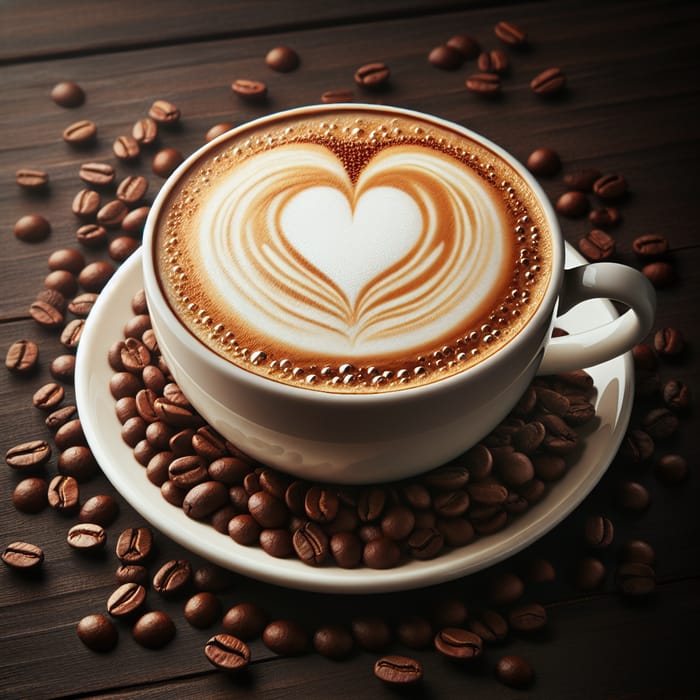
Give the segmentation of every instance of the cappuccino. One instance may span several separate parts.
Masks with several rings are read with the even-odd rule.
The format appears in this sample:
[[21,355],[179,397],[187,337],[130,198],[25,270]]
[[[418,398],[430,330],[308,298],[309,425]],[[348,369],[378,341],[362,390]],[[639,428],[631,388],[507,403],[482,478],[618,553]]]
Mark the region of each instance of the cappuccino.
[[222,136],[186,167],[160,206],[153,241],[159,285],[176,317],[193,336],[227,361],[271,380],[325,392],[370,393],[392,391],[441,380],[474,366],[507,345],[528,322],[543,300],[552,272],[552,242],[544,211],[529,186],[516,169],[487,147],[447,124],[370,107],[334,106],[261,120]]

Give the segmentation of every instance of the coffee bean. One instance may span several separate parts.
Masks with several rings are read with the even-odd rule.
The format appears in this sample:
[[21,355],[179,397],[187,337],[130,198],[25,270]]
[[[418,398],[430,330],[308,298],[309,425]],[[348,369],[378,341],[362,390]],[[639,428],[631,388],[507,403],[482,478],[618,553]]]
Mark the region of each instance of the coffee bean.
[[305,503],[305,510],[306,514],[310,519],[320,523],[326,523],[334,520],[338,512],[339,504],[339,500],[337,495],[333,490],[318,486],[313,486],[306,492]]
[[132,628],[132,636],[137,643],[142,646],[151,649],[159,649],[165,646],[174,638],[176,631],[175,625],[170,617],[167,613],[160,611],[150,611],[141,616]]
[[594,184],[601,176],[601,172],[593,168],[584,168],[566,174],[563,179],[565,186],[570,190],[585,192],[592,192]]
[[21,541],[17,541],[8,545],[3,551],[1,557],[3,562],[11,568],[19,570],[28,570],[40,567],[44,560],[44,552],[40,547],[31,543]]
[[570,218],[578,218],[583,216],[589,211],[589,202],[587,197],[582,191],[576,190],[572,190],[561,195],[557,200],[555,204],[556,211],[563,216]]
[[508,45],[514,47],[523,47],[527,42],[527,34],[517,25],[511,22],[501,21],[494,26],[494,32],[499,39]]
[[591,547],[598,549],[606,548],[612,543],[614,536],[614,527],[612,521],[608,518],[602,515],[591,515],[586,520],[584,524],[584,538],[586,543]]
[[91,218],[96,214],[100,206],[101,202],[99,193],[94,190],[88,189],[83,189],[76,194],[72,202],[71,209],[76,216],[83,218]]
[[472,37],[467,35],[459,34],[451,37],[446,43],[448,45],[459,50],[464,59],[472,59],[477,57],[481,50],[479,43]]
[[222,625],[227,631],[243,640],[249,640],[261,635],[267,624],[268,620],[267,615],[263,609],[253,603],[242,602],[229,609],[223,618]]
[[599,228],[605,228],[614,226],[620,222],[621,218],[619,212],[615,207],[607,206],[590,211],[589,216],[589,220],[594,227]]
[[470,475],[468,470],[465,466],[458,464],[448,464],[425,473],[422,477],[422,481],[430,488],[442,491],[450,491],[464,488],[469,481]]
[[5,460],[8,465],[16,469],[33,468],[40,467],[48,461],[51,455],[51,449],[49,444],[43,440],[34,440],[18,444],[8,449],[5,455]]
[[633,251],[641,258],[646,259],[652,259],[662,257],[668,253],[669,247],[668,241],[662,234],[645,234],[634,239],[632,246]]
[[194,519],[204,519],[226,504],[228,500],[228,490],[226,486],[216,481],[207,481],[196,485],[189,490],[183,502],[183,509],[186,515]]
[[531,90],[537,95],[544,97],[550,97],[561,93],[566,88],[566,75],[560,68],[555,67],[544,70],[531,80],[530,85]]
[[136,176],[131,175],[124,178],[119,184],[116,191],[117,199],[127,204],[134,204],[140,201],[144,196],[148,189],[148,181],[145,177],[140,175]]
[[259,101],[264,100],[267,95],[267,85],[261,81],[246,79],[237,79],[230,85],[233,92],[242,99],[252,101]]
[[140,241],[129,236],[118,236],[109,242],[108,251],[109,255],[114,261],[119,263],[123,262],[139,249],[141,245]]
[[59,356],[58,356],[52,360],[49,368],[51,375],[54,379],[67,383],[72,382],[74,375],[76,360],[75,355],[64,354]]
[[51,233],[51,225],[46,218],[38,214],[29,214],[21,217],[14,223],[14,234],[16,238],[24,242],[35,243],[45,240]]
[[222,592],[229,592],[237,580],[237,576],[231,571],[222,567],[212,564],[205,564],[196,568],[193,572],[193,581],[195,589],[199,591],[215,593]]
[[499,453],[495,460],[496,469],[504,484],[509,487],[516,487],[530,481],[535,475],[533,464],[529,457],[525,453],[514,451]]
[[221,612],[221,607],[218,599],[212,592],[198,592],[189,598],[185,604],[184,609],[184,617],[192,626],[200,629],[204,629],[210,627],[219,619]]
[[593,229],[585,236],[579,239],[578,244],[579,251],[590,261],[602,261],[607,260],[615,254],[615,242],[613,238],[603,231],[598,229]]
[[111,651],[115,648],[118,642],[118,632],[116,627],[110,619],[101,614],[91,614],[82,618],[79,622],[76,629],[78,636],[83,643],[87,647],[92,651],[103,653]]
[[86,481],[93,477],[98,472],[99,468],[93,454],[88,447],[81,445],[70,445],[65,448],[58,457],[57,469],[60,474],[73,477],[80,482]]
[[453,70],[459,68],[462,64],[464,60],[464,56],[461,51],[454,47],[447,44],[443,44],[435,47],[428,53],[428,60],[431,65],[444,70]]
[[331,103],[342,103],[354,101],[354,94],[352,90],[346,89],[339,89],[335,90],[329,90],[322,93],[321,98],[321,102],[326,104]]
[[619,565],[616,571],[616,580],[619,591],[624,595],[632,597],[641,597],[650,595],[655,589],[655,572],[652,566],[646,563],[632,562],[626,562]]
[[133,582],[125,582],[116,589],[109,597],[107,603],[107,612],[114,617],[127,617],[132,615],[142,608],[146,598],[146,591],[143,585]]
[[52,100],[61,107],[72,108],[77,107],[83,104],[85,100],[85,94],[83,90],[77,83],[70,81],[61,81],[52,88],[50,94]]
[[665,407],[650,410],[642,419],[642,427],[650,436],[655,441],[661,441],[666,440],[673,436],[677,431],[679,426],[679,419],[672,411]]
[[632,540],[624,543],[621,547],[619,553],[619,558],[622,563],[631,562],[644,564],[653,567],[656,557],[653,547],[648,542],[641,540]]
[[106,532],[102,526],[92,523],[80,523],[70,528],[67,535],[67,542],[73,548],[85,551],[92,551],[101,549],[105,546],[106,540]]
[[561,169],[561,160],[559,154],[553,149],[546,147],[540,147],[531,152],[526,161],[527,167],[531,172],[538,176],[551,176],[557,174]]
[[230,122],[222,122],[214,125],[208,129],[205,135],[205,142],[209,142],[213,140],[219,136],[229,131],[234,128],[234,124]]
[[675,379],[671,379],[666,382],[663,387],[662,392],[664,403],[671,409],[678,412],[684,412],[691,406],[691,396],[689,387],[681,381]]
[[546,583],[556,581],[556,572],[553,565],[549,560],[542,558],[535,558],[528,561],[526,567],[526,578],[533,583]]
[[115,521],[119,513],[119,505],[115,498],[107,494],[100,494],[91,497],[84,503],[80,510],[78,518],[80,522],[86,523],[87,522],[95,523],[104,527],[107,527]]
[[593,192],[604,201],[616,201],[622,198],[628,192],[628,185],[625,178],[621,175],[617,174],[606,174],[597,179],[593,185]]
[[105,244],[108,238],[108,233],[105,227],[97,224],[91,223],[78,228],[76,232],[76,239],[82,244],[89,248],[96,248]]
[[[125,325],[123,331],[125,337],[143,338],[143,336],[147,330],[151,329],[151,322],[150,317],[146,314],[139,314],[130,319]],[[189,408],[189,403],[186,404]]]
[[378,652],[384,650],[389,644],[391,640],[391,629],[388,624],[384,619],[377,617],[357,617],[352,620],[351,625],[352,634],[357,644],[362,648],[368,651]]
[[508,636],[508,624],[504,617],[495,611],[486,609],[482,611],[478,617],[470,620],[469,625],[469,630],[479,636],[484,642],[491,643],[497,643],[502,641]]
[[15,174],[15,181],[17,185],[24,189],[33,191],[42,190],[47,187],[49,180],[49,176],[47,172],[42,170],[31,168],[19,168]]
[[534,670],[527,660],[520,656],[516,655],[507,655],[500,658],[497,663],[495,669],[498,680],[510,687],[521,689],[525,689],[532,685],[534,678]]
[[29,374],[36,368],[39,354],[39,349],[37,345],[34,341],[24,339],[13,342],[7,350],[5,361],[5,365],[7,369],[18,374]]
[[329,548],[328,537],[319,524],[309,521],[294,531],[292,540],[294,549],[299,559],[307,564],[316,566],[322,564],[325,560],[328,554]]
[[553,414],[547,414],[542,416],[541,420],[546,429],[546,434],[542,444],[544,450],[553,454],[560,455],[568,455],[576,449],[578,442],[578,433],[567,425],[564,420]]
[[151,554],[153,547],[153,535],[150,529],[146,527],[136,527],[124,530],[119,536],[116,546],[116,555],[119,560],[126,564],[137,564],[146,561]]
[[429,604],[429,618],[434,628],[439,629],[447,627],[459,627],[463,626],[467,618],[468,611],[466,606],[462,600],[458,598],[450,596],[433,602]]
[[156,120],[151,117],[146,117],[140,119],[135,122],[132,128],[132,136],[140,145],[148,145],[156,141],[158,134],[158,124]]
[[362,553],[363,549],[362,544],[357,535],[351,532],[340,532],[332,534],[329,543],[329,549],[337,565],[343,568],[353,568],[359,565],[362,559]]
[[12,498],[12,502],[16,509],[23,513],[36,514],[45,508],[48,504],[47,495],[48,485],[45,479],[37,477],[29,477],[18,482],[13,491]]
[[58,475],[52,479],[49,485],[47,495],[48,502],[51,507],[62,512],[70,512],[77,508],[79,501],[79,485],[77,481],[74,477],[65,475]]
[[105,186],[111,184],[115,178],[115,172],[113,167],[109,164],[97,162],[90,162],[80,165],[79,176],[82,181],[90,185],[99,186]]
[[154,173],[164,178],[170,175],[175,169],[184,159],[183,155],[179,150],[172,148],[164,148],[157,152],[153,157],[151,166]]
[[136,159],[140,154],[140,148],[139,141],[134,137],[130,135],[124,135],[117,137],[113,143],[112,148],[114,154],[119,160],[128,161]]
[[[198,429],[192,438],[192,446],[197,454],[210,461],[225,457],[228,451],[226,441],[208,425]],[[279,493],[265,489],[282,499],[284,495],[284,488]],[[272,469],[267,471],[272,474]],[[278,479],[282,480],[281,475]]]
[[683,456],[676,454],[669,454],[659,457],[654,466],[654,472],[657,478],[661,481],[668,484],[677,484],[682,482],[687,478],[688,472],[688,465],[687,461]]
[[390,685],[399,687],[419,683],[423,678],[423,665],[418,661],[409,657],[398,655],[389,655],[381,658],[376,661],[374,667],[374,673],[377,678]]
[[64,322],[64,316],[60,309],[41,299],[37,299],[30,305],[29,312],[33,320],[40,326],[47,329],[56,329],[62,326]]
[[71,144],[78,145],[84,145],[92,142],[96,139],[97,133],[97,126],[93,121],[85,119],[73,123],[64,129],[62,136],[64,141]]
[[284,656],[297,656],[302,654],[307,651],[309,644],[308,634],[304,628],[296,622],[291,620],[276,620],[268,624],[264,629],[262,635],[262,639],[264,643],[270,650],[279,655]]
[[575,586],[580,590],[589,592],[599,589],[605,580],[606,572],[605,566],[599,559],[591,557],[583,557],[576,565],[573,578]]
[[486,96],[494,96],[500,93],[501,86],[498,74],[489,72],[481,72],[470,75],[466,80],[466,86],[469,91]]
[[232,635],[223,633],[219,633],[208,640],[205,645],[204,651],[207,658],[214,666],[221,670],[228,672],[238,672],[246,668],[249,664],[251,656],[250,649],[243,641]]
[[524,591],[524,584],[521,578],[514,573],[506,571],[497,575],[490,580],[488,590],[488,597],[491,603],[498,606],[503,606],[512,604],[520,598]]
[[547,614],[544,607],[536,603],[530,603],[517,606],[510,611],[508,617],[509,624],[512,629],[521,632],[535,632],[540,630],[547,624]]
[[300,61],[297,53],[292,48],[285,46],[279,46],[272,49],[266,54],[265,59],[266,65],[270,68],[276,71],[285,73],[295,70],[298,66]]
[[[128,212],[126,204],[117,198],[108,202],[96,213],[97,224],[109,228],[115,228],[119,227]],[[85,267],[78,277],[84,273]]]
[[477,61],[477,67],[481,73],[494,73],[500,75],[504,75],[509,71],[510,63],[507,54],[503,51],[499,49],[493,49],[495,50],[485,51],[480,54]]
[[352,653],[354,645],[354,640],[350,631],[341,625],[323,625],[316,629],[312,640],[312,644],[316,652],[325,657],[330,659],[339,660],[347,658]]
[[660,357],[675,357],[680,355],[685,349],[685,341],[682,333],[678,329],[671,327],[666,327],[655,332],[653,340],[654,348]]
[[69,350],[75,349],[78,347],[85,323],[85,319],[73,319],[66,324],[60,336],[61,343]]
[[48,257],[47,263],[49,270],[54,271],[58,270],[67,271],[74,275],[78,274],[85,264],[85,259],[81,252],[73,248],[63,248],[52,252]]
[[164,563],[154,576],[153,581],[153,587],[158,593],[169,596],[183,592],[190,584],[192,573],[192,567],[190,561],[183,559],[174,559]]
[[650,506],[651,498],[649,491],[640,483],[633,481],[623,481],[618,486],[616,494],[616,501],[620,508],[633,512],[640,512],[645,510]]
[[354,74],[354,80],[356,84],[365,89],[374,90],[382,89],[387,86],[390,76],[390,69],[385,63],[379,62],[372,62],[359,67]]
[[173,124],[179,121],[181,114],[179,108],[173,104],[163,99],[158,99],[153,102],[149,110],[148,115],[149,117],[159,124]]
[[121,222],[121,226],[124,231],[134,236],[139,236],[142,234],[144,225],[150,210],[150,206],[144,206],[135,209],[127,213]]
[[490,481],[484,481],[467,485],[468,490],[471,500],[479,504],[491,506],[504,504],[508,496],[508,491],[506,487],[498,483]]
[[482,653],[483,643],[480,637],[471,631],[460,628],[452,627],[441,629],[434,638],[434,645],[437,651],[449,659],[460,661],[474,659],[480,657]]
[[80,283],[87,292],[100,292],[104,287],[116,270],[115,266],[111,263],[104,261],[96,261],[87,264],[80,273],[78,278]]
[[149,579],[148,571],[145,566],[139,565],[134,565],[122,564],[116,569],[115,578],[119,584],[130,583],[135,583],[139,584],[145,588],[148,585]]
[[620,453],[630,464],[638,464],[647,460],[652,456],[654,449],[654,444],[653,440],[649,434],[642,430],[636,429],[630,429],[626,433],[621,446]]

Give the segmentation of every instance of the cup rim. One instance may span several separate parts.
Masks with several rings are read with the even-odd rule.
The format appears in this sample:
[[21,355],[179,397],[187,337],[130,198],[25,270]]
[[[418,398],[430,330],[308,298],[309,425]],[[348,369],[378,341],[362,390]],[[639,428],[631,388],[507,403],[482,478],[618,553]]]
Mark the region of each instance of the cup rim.
[[[187,350],[198,355],[200,360],[216,372],[271,397],[305,397],[316,402],[330,402],[356,407],[365,405],[402,403],[437,392],[455,389],[509,360],[518,353],[523,338],[542,326],[542,317],[547,318],[546,329],[550,328],[550,322],[562,282],[564,269],[564,243],[558,219],[549,198],[532,173],[513,155],[487,137],[461,124],[432,114],[397,106],[355,102],[327,104],[310,104],[274,112],[246,121],[197,148],[168,176],[152,203],[144,228],[142,266],[144,287],[149,304],[158,304],[157,312]],[[549,282],[539,305],[525,326],[497,352],[463,371],[436,381],[385,391],[353,393],[331,392],[322,389],[284,383],[262,376],[228,361],[203,343],[185,327],[171,308],[157,279],[155,255],[155,223],[171,190],[179,180],[203,155],[234,135],[268,121],[318,111],[332,112],[362,110],[385,112],[432,122],[441,127],[459,131],[491,151],[516,171],[533,193],[544,214],[551,232],[552,265]],[[523,369],[528,366],[532,358],[523,363]]]

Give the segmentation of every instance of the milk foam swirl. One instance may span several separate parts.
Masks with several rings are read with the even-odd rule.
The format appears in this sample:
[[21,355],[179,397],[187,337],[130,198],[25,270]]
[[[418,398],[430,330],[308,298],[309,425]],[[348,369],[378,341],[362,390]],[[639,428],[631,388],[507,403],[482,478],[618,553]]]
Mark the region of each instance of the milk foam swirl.
[[339,157],[322,145],[290,143],[259,153],[239,164],[217,182],[200,209],[197,257],[209,279],[209,293],[223,319],[232,314],[281,346],[331,357],[359,359],[404,354],[469,325],[495,303],[512,264],[502,205],[495,203],[493,187],[461,163],[435,150],[417,145],[389,147],[374,155],[354,184]]

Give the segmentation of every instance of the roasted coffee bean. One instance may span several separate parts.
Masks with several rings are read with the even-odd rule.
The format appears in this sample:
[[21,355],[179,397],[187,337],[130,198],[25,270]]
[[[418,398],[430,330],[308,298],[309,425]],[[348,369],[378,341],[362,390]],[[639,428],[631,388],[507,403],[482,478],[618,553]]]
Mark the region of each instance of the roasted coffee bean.
[[654,449],[654,441],[648,433],[642,430],[636,429],[630,429],[626,433],[621,446],[620,453],[627,461],[633,464],[637,464],[645,461],[652,456]]
[[495,670],[497,679],[509,687],[520,689],[525,689],[531,686],[534,680],[534,670],[528,661],[519,655],[507,655],[500,658],[497,663]]
[[356,643],[362,648],[368,651],[379,652],[385,649],[389,644],[391,640],[391,629],[388,623],[384,619],[377,617],[357,617],[352,620],[351,625],[352,634]]
[[213,564],[205,564],[196,568],[193,572],[193,583],[196,590],[200,591],[213,593],[230,591],[237,580],[236,575],[229,570]]
[[535,558],[528,561],[525,570],[527,579],[534,583],[546,583],[556,581],[556,572],[553,565],[549,560],[542,558]]
[[607,206],[590,211],[589,216],[589,220],[594,227],[598,228],[602,227],[605,228],[614,226],[620,222],[621,218],[619,212],[615,207]]
[[504,484],[509,487],[518,487],[531,480],[535,474],[532,462],[528,456],[522,452],[512,451],[506,451],[499,454],[495,459],[495,466],[498,473]]
[[642,419],[642,427],[650,436],[655,441],[661,441],[666,440],[673,436],[677,431],[679,427],[679,418],[669,408],[663,407],[650,410]]
[[498,606],[510,605],[517,601],[523,594],[524,590],[524,584],[522,579],[517,574],[507,571],[494,576],[489,582],[487,595],[491,603]]
[[[126,204],[122,201],[118,199],[113,199],[100,208],[96,215],[97,223],[107,228],[116,228],[120,226],[128,211]],[[85,272],[81,271],[78,279]]]
[[57,448],[62,451],[74,446],[86,446],[87,442],[82,427],[82,423],[78,417],[67,422],[57,430],[54,436],[54,442]]
[[226,504],[228,500],[228,490],[226,486],[216,481],[206,481],[192,487],[188,492],[183,502],[183,509],[186,515],[194,519],[204,519]]
[[249,665],[251,656],[249,647],[240,639],[234,636],[223,633],[219,633],[208,640],[205,644],[204,651],[207,658],[216,668],[228,672],[238,672],[245,668]]
[[115,578],[119,584],[131,583],[135,583],[139,584],[145,588],[148,585],[149,579],[148,571],[145,566],[137,565],[122,564],[116,569]]
[[278,46],[268,51],[265,57],[265,62],[268,67],[276,71],[285,73],[295,70],[298,66],[300,62],[299,56],[295,50],[287,46]]
[[68,304],[68,309],[73,315],[81,317],[87,317],[92,309],[98,298],[98,294],[90,292],[85,292],[72,299]]
[[466,80],[466,86],[469,91],[486,96],[494,96],[500,93],[501,87],[500,77],[496,73],[488,72],[480,72],[470,75]]
[[85,119],[73,123],[64,129],[62,136],[64,141],[71,144],[80,145],[91,143],[96,139],[97,133],[97,126],[93,121]]
[[192,626],[200,629],[204,629],[209,627],[219,620],[221,612],[221,606],[217,597],[212,592],[198,592],[189,598],[186,602],[184,608],[184,617]]
[[101,197],[97,191],[89,189],[82,189],[73,197],[71,208],[73,214],[79,217],[88,219],[94,217],[101,205]]
[[137,564],[146,561],[151,554],[153,547],[153,535],[151,530],[145,526],[125,529],[119,536],[116,546],[116,555],[119,560],[126,564]]
[[[226,456],[228,451],[226,441],[209,426],[204,426],[199,428],[192,438],[192,446],[196,453],[209,461],[213,461]],[[279,497],[284,497],[282,492]]]
[[70,81],[62,81],[54,85],[49,95],[53,101],[60,106],[68,108],[72,108],[77,107],[83,104],[85,100],[85,94],[83,90],[77,83]]
[[51,447],[45,440],[33,440],[18,444],[10,448],[6,451],[5,458],[6,463],[11,467],[18,469],[33,468],[40,467],[48,461],[51,455]]
[[541,417],[546,429],[546,434],[542,444],[544,450],[553,454],[560,455],[565,455],[569,454],[576,449],[578,442],[578,433],[569,427],[564,420],[553,414],[548,414]]
[[[365,565],[373,569],[387,569],[395,567],[399,564],[401,557],[401,550],[397,543],[387,537],[381,536],[366,543],[363,549],[362,559]],[[412,549],[420,551],[420,547],[415,547]]]
[[108,233],[105,227],[97,224],[91,223],[78,228],[76,232],[76,239],[82,244],[90,248],[96,248],[102,246],[108,240]]
[[346,89],[339,89],[335,90],[329,90],[322,93],[321,98],[321,102],[326,104],[333,103],[341,103],[354,101],[354,94],[352,90]]
[[612,521],[608,518],[602,515],[591,515],[586,520],[584,524],[584,541],[591,547],[598,549],[606,548],[612,543],[614,536],[614,527]]
[[342,625],[322,625],[315,630],[312,640],[312,645],[316,652],[325,657],[336,660],[341,660],[347,658],[352,653],[354,645],[353,637],[350,631]]
[[61,311],[49,303],[43,300],[37,299],[30,305],[29,312],[34,321],[41,327],[49,329],[56,329],[61,327],[65,320],[64,315]]
[[292,540],[294,549],[299,559],[307,564],[315,566],[322,564],[327,557],[329,550],[329,546],[328,537],[319,524],[312,521],[308,521],[294,531]]
[[617,174],[606,174],[597,179],[593,186],[593,192],[601,199],[605,201],[616,201],[622,198],[628,192],[628,185],[625,178],[621,175]]
[[150,611],[141,616],[132,629],[132,636],[137,643],[142,646],[151,649],[160,649],[170,642],[175,637],[176,629],[174,623],[168,614],[161,611]]
[[543,423],[539,421],[532,421],[527,423],[517,430],[513,435],[512,443],[514,448],[518,451],[527,455],[533,453],[541,445],[546,433]]
[[141,374],[146,366],[151,362],[151,353],[141,341],[133,337],[127,337],[120,351],[120,356],[121,362],[125,370],[137,374]]
[[192,568],[191,564],[188,560],[181,559],[177,560],[171,560],[162,565],[153,577],[153,587],[156,592],[165,595],[175,595],[184,591],[190,585],[192,574]]
[[389,655],[381,658],[376,661],[374,667],[374,673],[377,678],[390,685],[401,686],[411,685],[422,681],[423,677],[423,665],[417,660],[406,656],[396,655]]
[[546,147],[540,147],[531,152],[526,161],[527,168],[534,174],[538,176],[551,176],[556,174],[560,171],[562,166],[559,154],[553,149]]
[[138,175],[129,175],[122,180],[119,184],[116,191],[117,199],[127,204],[134,204],[140,201],[145,195],[148,189],[148,181],[144,176]]
[[485,73],[494,73],[499,75],[503,75],[507,73],[510,67],[509,59],[506,53],[498,48],[490,51],[485,51],[480,54],[477,61],[477,66],[480,72]]
[[[461,547],[473,541],[475,537],[475,533],[473,525],[467,519],[460,517],[454,518],[441,518],[436,520],[435,527],[442,537],[444,545],[454,547]],[[423,526],[421,529],[432,531],[432,527]],[[438,542],[434,542],[433,546],[437,547]],[[412,551],[415,557],[415,551]]]
[[541,479],[537,478],[524,485],[518,489],[519,494],[523,496],[528,502],[531,505],[540,501],[544,495],[546,487]]
[[573,577],[574,585],[580,590],[589,592],[599,589],[602,585],[605,579],[606,571],[604,564],[598,559],[593,557],[584,557],[578,561],[575,567]]
[[85,323],[85,319],[71,319],[65,326],[60,336],[61,343],[69,350],[75,349],[78,347]]
[[378,486],[374,486],[362,489],[357,504],[357,512],[361,521],[366,522],[370,522],[379,518],[386,504],[386,494],[383,488]]
[[590,204],[588,198],[584,192],[577,190],[571,190],[561,195],[557,200],[555,204],[556,211],[563,216],[570,218],[578,218],[583,216],[588,212]]
[[91,650],[97,652],[105,653],[113,650],[116,646],[118,642],[118,632],[116,627],[112,621],[104,615],[100,614],[91,614],[82,618],[79,622],[76,629],[78,636],[85,646]]
[[267,95],[267,85],[261,81],[246,79],[236,79],[231,85],[232,90],[236,95],[245,100],[254,101],[263,100]]
[[107,527],[115,521],[119,513],[119,505],[116,499],[110,495],[106,494],[100,494],[90,497],[81,507],[78,517],[79,521],[84,523],[89,522]]
[[676,454],[669,454],[659,457],[654,466],[654,472],[657,478],[661,481],[668,484],[677,484],[682,482],[687,478],[688,472],[688,465],[687,461],[683,456]]
[[124,135],[117,137],[113,143],[112,148],[114,155],[120,160],[127,161],[136,159],[140,154],[140,145],[136,138],[131,135]]
[[467,618],[468,611],[466,606],[463,601],[455,597],[447,597],[430,603],[428,608],[430,621],[434,628],[439,629],[447,627],[459,627],[463,626]]
[[651,498],[649,491],[640,483],[633,481],[623,481],[618,485],[616,493],[616,501],[620,508],[633,512],[640,512],[645,510],[650,506]]
[[349,532],[339,532],[334,534],[330,537],[329,544],[329,549],[336,564],[343,568],[353,568],[358,566],[362,560],[363,546],[361,541],[355,533]]
[[279,655],[284,656],[297,656],[302,654],[307,651],[309,644],[309,640],[307,632],[301,625],[294,621],[290,620],[276,620],[268,624],[264,629],[262,635],[262,639],[264,643],[270,650]]
[[115,272],[115,267],[112,263],[105,261],[96,261],[87,264],[80,273],[78,278],[80,283],[86,291],[99,293],[103,288]]
[[412,615],[399,621],[396,627],[396,636],[400,643],[411,649],[422,649],[426,648],[432,644],[434,634],[430,623],[427,618],[420,615]]
[[182,507],[187,490],[177,487],[172,481],[168,480],[161,485],[161,494],[166,501],[172,505],[179,508]]
[[39,354],[39,349],[36,343],[30,340],[22,339],[12,343],[8,349],[6,354],[5,363],[6,368],[11,371],[20,374],[28,374],[36,368]]
[[671,379],[666,382],[662,389],[662,395],[664,402],[669,408],[679,412],[687,411],[691,404],[691,396],[689,387],[679,380]]
[[90,162],[80,165],[79,176],[82,181],[90,185],[99,186],[103,187],[111,184],[115,178],[115,172],[113,167],[107,163],[95,162]]
[[461,661],[475,659],[481,656],[483,647],[483,643],[481,639],[477,634],[465,629],[454,627],[448,627],[441,630],[435,635],[434,644],[436,650],[446,657],[452,660]]
[[95,476],[99,469],[96,461],[90,449],[83,445],[72,445],[66,447],[59,456],[57,465],[57,469],[60,474],[74,477],[77,481],[82,482],[86,481]]
[[356,84],[366,89],[380,89],[386,86],[390,77],[390,70],[388,66],[381,62],[374,62],[363,65],[354,72],[354,79]]
[[598,229],[593,229],[585,236],[579,239],[578,244],[579,251],[590,261],[602,261],[610,259],[615,253],[615,242],[613,238],[603,231]]
[[616,571],[616,580],[619,591],[623,594],[632,597],[640,597],[650,595],[655,589],[655,572],[652,566],[648,564],[633,561],[620,564]]
[[147,314],[138,314],[131,318],[124,326],[124,336],[127,337],[143,338],[143,336],[147,330],[151,329],[151,325],[150,316]]
[[48,485],[45,479],[38,477],[29,477],[18,482],[13,491],[12,496],[12,501],[15,508],[21,512],[32,514],[36,514],[45,508],[48,504],[47,495]]
[[102,526],[92,523],[80,523],[70,528],[67,535],[67,542],[73,548],[85,551],[92,551],[101,549],[105,546],[106,540],[106,532]]
[[249,640],[261,635],[268,622],[268,617],[264,610],[254,603],[243,602],[236,605],[229,609],[223,617],[222,624],[225,630],[243,640]]
[[11,568],[19,570],[27,570],[40,567],[44,560],[44,552],[40,547],[31,543],[21,541],[17,541],[8,545],[3,551],[1,557],[3,562]]
[[68,383],[72,382],[74,375],[76,360],[75,355],[66,354],[55,357],[51,362],[49,369],[51,374],[54,379]]
[[464,61],[464,57],[461,51],[454,47],[446,44],[435,46],[428,54],[428,60],[431,65],[444,70],[453,70],[459,68]]
[[154,142],[158,136],[158,124],[156,120],[151,117],[145,117],[136,121],[132,128],[132,136],[140,145],[148,145]]
[[49,304],[63,313],[66,311],[68,302],[64,296],[58,290],[47,288],[37,294],[37,300],[45,302]]
[[668,253],[669,247],[668,241],[662,234],[646,234],[633,239],[632,248],[636,255],[644,259],[651,259],[663,257]]
[[531,80],[530,85],[531,90],[539,96],[548,97],[561,93],[566,86],[566,75],[561,69],[557,67],[545,69]]
[[502,641],[507,637],[509,629],[508,624],[504,617],[495,611],[486,609],[482,611],[478,617],[471,619],[468,626],[470,631],[478,635],[484,642],[491,643],[497,643]]
[[160,124],[172,124],[179,121],[181,114],[179,108],[173,104],[163,99],[158,99],[153,102],[149,110],[148,116],[156,122]]
[[565,186],[570,190],[585,192],[592,192],[594,184],[601,176],[601,172],[593,168],[584,168],[566,174],[563,179]]
[[[383,534],[393,540],[400,541],[409,536],[415,525],[415,515],[411,509],[402,505],[397,505],[389,508],[382,517],[380,525]],[[461,514],[468,508],[469,502],[468,495],[464,492],[459,491],[451,493],[441,494],[436,498],[434,506],[437,512]]]
[[58,291],[65,297],[69,297],[74,296],[78,289],[78,282],[76,276],[65,270],[56,270],[49,273],[44,280],[44,287],[48,289],[54,289]]
[[621,562],[632,562],[644,564],[650,566],[654,565],[656,557],[653,547],[648,542],[641,540],[631,540],[622,545],[619,552],[619,558]]
[[77,508],[79,501],[79,485],[77,481],[74,477],[65,475],[58,475],[52,479],[48,487],[47,496],[48,502],[51,507],[62,512],[70,512]]
[[685,349],[685,340],[683,334],[678,329],[671,327],[666,327],[655,332],[653,340],[654,348],[660,357],[675,357],[680,355]]
[[506,44],[512,47],[523,47],[527,42],[527,34],[517,25],[511,22],[501,21],[494,26],[494,32],[498,38]]
[[338,512],[339,506],[339,500],[337,495],[332,489],[319,486],[313,486],[306,492],[305,503],[305,511],[307,516],[312,520],[321,523],[326,523],[334,520]]
[[183,155],[179,150],[172,148],[164,148],[157,152],[153,157],[151,166],[154,173],[164,178],[170,175],[175,169],[184,159]]
[[148,206],[142,206],[128,212],[122,220],[121,223],[122,230],[131,235],[137,237],[141,237],[146,220],[151,208]]
[[146,598],[146,591],[143,585],[133,582],[126,582],[119,586],[109,597],[107,603],[107,612],[114,617],[126,617],[135,614],[138,610],[142,608]]
[[49,174],[45,171],[33,168],[19,168],[15,174],[15,181],[17,185],[26,190],[41,190],[47,187],[49,180]]
[[446,43],[448,45],[459,50],[464,59],[472,59],[477,57],[481,51],[481,48],[478,42],[472,37],[467,35],[459,34],[451,37]]
[[517,606],[510,611],[508,617],[509,624],[512,629],[521,632],[535,632],[540,630],[547,624],[547,614],[545,609],[542,605],[535,603],[530,603]]
[[482,505],[495,506],[505,503],[508,496],[508,491],[505,486],[494,481],[484,481],[482,482],[472,483],[467,486],[468,492],[472,501]]
[[230,122],[222,122],[214,125],[208,129],[205,135],[205,142],[209,142],[221,135],[229,131],[234,128],[234,124]]

